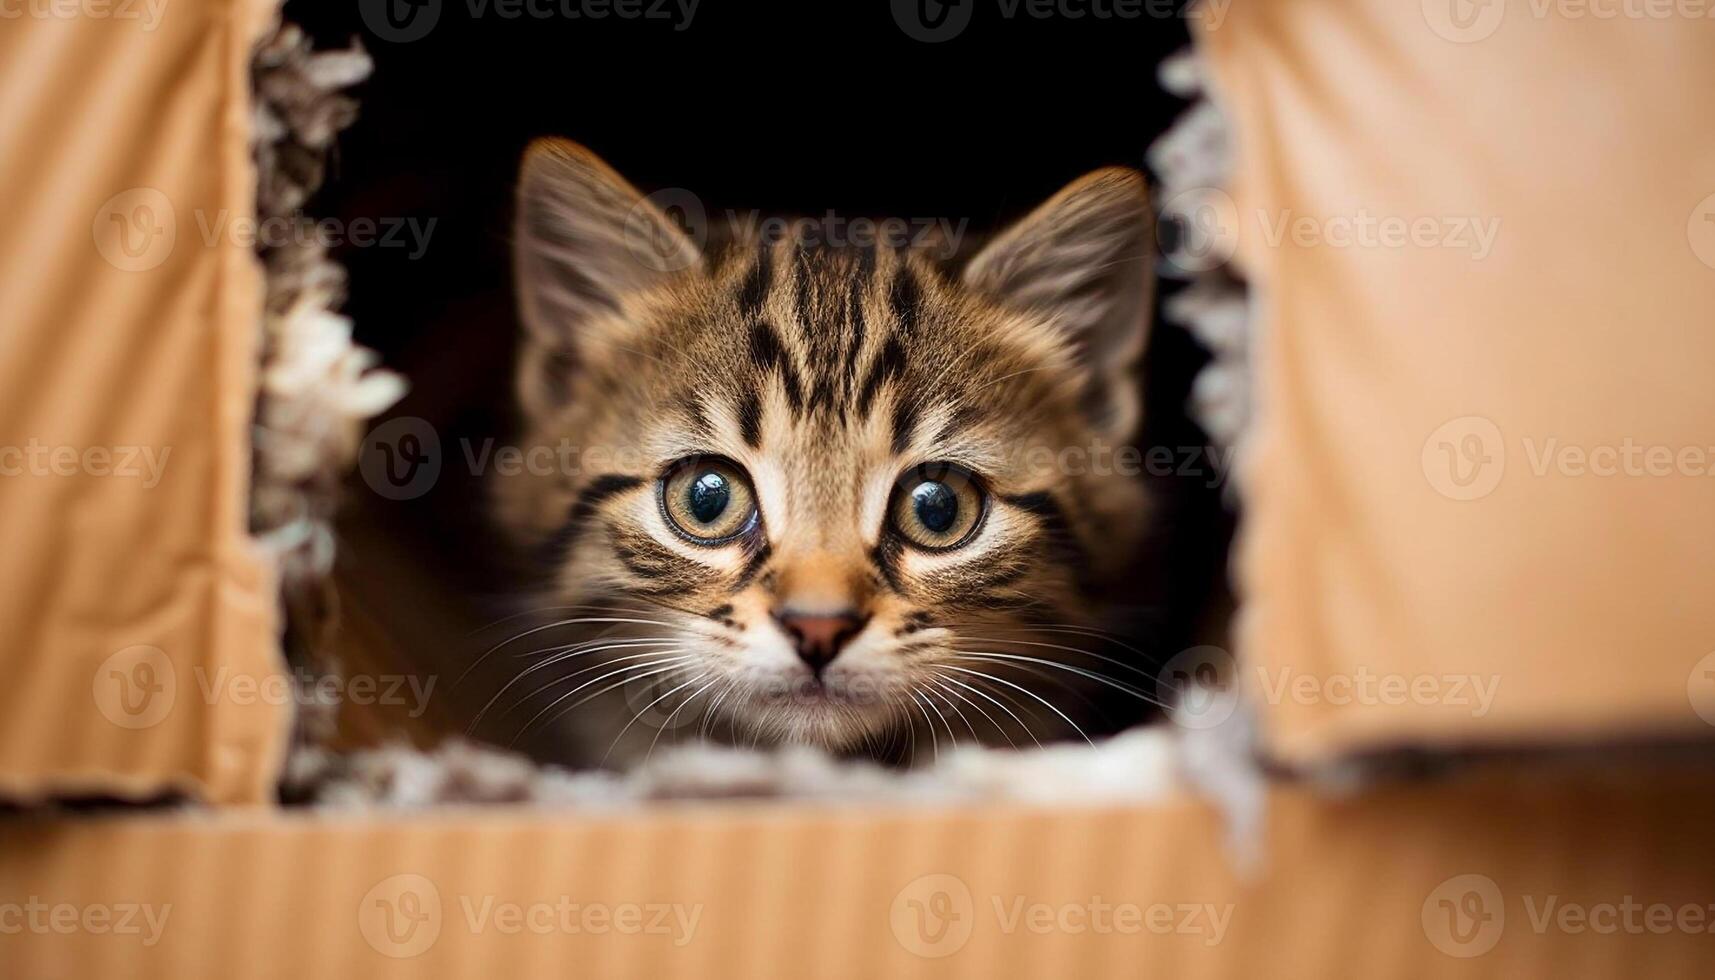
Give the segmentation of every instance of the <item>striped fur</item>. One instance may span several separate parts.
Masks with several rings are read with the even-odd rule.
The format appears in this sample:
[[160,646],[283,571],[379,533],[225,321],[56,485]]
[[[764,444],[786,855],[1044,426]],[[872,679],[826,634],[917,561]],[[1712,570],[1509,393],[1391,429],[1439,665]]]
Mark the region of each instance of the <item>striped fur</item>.
[[[688,713],[720,703],[711,730],[860,751],[954,737],[1004,743],[1068,735],[1086,697],[1078,673],[956,658],[972,651],[1026,653],[1089,670],[1095,661],[1002,641],[1058,639],[1022,630],[1039,623],[1099,627],[1146,526],[1147,505],[1137,481],[1115,473],[1067,472],[1030,462],[1129,437],[1137,419],[1133,369],[1143,346],[1148,298],[1148,211],[1142,178],[1128,170],[1101,171],[1083,179],[991,244],[958,280],[910,249],[808,247],[797,234],[704,254],[643,197],[581,147],[553,140],[532,148],[519,198],[518,283],[526,329],[519,381],[529,445],[573,444],[585,450],[576,471],[503,480],[497,490],[502,519],[545,554],[544,592],[560,603],[647,609],[694,658],[681,672],[702,699]],[[754,535],[719,548],[692,544],[666,526],[657,484],[673,461],[705,453],[729,458],[751,474],[763,517]],[[990,497],[986,520],[968,545],[943,553],[913,548],[888,526],[888,498],[903,471],[923,463],[954,463],[979,476]],[[782,607],[862,611],[869,623],[831,665],[811,697],[781,697],[810,677],[770,614]],[[958,670],[997,674],[1016,690]]]

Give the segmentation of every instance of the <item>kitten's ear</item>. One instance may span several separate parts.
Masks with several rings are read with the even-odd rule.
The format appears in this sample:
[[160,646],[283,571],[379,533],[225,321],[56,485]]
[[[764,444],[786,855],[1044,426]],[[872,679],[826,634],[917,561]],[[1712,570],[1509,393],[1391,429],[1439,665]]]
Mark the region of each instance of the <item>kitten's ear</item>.
[[576,365],[606,338],[593,335],[593,326],[603,315],[619,311],[626,297],[702,267],[699,246],[652,202],[586,148],[566,140],[550,138],[535,141],[526,152],[520,171],[514,232],[515,281],[526,338],[520,362],[519,392],[527,413],[533,416],[564,404]]
[[1098,432],[1119,442],[1133,436],[1140,414],[1140,387],[1133,370],[1146,344],[1153,293],[1152,250],[1154,227],[1146,180],[1135,170],[1115,167],[1097,171],[1078,179],[992,241],[965,268],[966,286],[1006,306],[1046,314],[1072,344],[1087,373],[1083,404]]

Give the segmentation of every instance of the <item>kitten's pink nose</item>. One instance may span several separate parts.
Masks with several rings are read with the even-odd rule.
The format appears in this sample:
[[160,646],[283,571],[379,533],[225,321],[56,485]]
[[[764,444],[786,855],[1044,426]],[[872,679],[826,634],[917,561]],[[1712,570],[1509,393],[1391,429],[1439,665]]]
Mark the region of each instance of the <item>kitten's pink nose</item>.
[[793,639],[799,656],[817,675],[836,658],[845,644],[859,633],[867,622],[867,616],[861,616],[854,612],[831,614],[807,614],[786,610],[776,614],[776,618],[784,631]]

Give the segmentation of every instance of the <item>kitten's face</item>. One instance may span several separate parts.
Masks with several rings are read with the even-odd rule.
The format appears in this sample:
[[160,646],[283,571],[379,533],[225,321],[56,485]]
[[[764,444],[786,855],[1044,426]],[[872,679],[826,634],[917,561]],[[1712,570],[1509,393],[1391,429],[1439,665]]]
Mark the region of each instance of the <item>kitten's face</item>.
[[852,751],[896,737],[1010,741],[1065,733],[1083,710],[1081,645],[1050,629],[1102,626],[1102,603],[1143,532],[1146,505],[1139,485],[1102,456],[1131,434],[1137,409],[1130,372],[1142,347],[1148,298],[1146,193],[1136,173],[1108,170],[1083,179],[994,243],[954,283],[921,257],[887,248],[809,249],[791,240],[742,243],[720,258],[707,257],[611,171],[571,143],[537,145],[525,162],[518,236],[519,279],[528,335],[519,378],[532,446],[577,447],[576,463],[557,473],[504,481],[499,490],[504,518],[545,547],[544,592],[578,618],[643,620],[589,626],[632,638],[608,668],[565,681],[568,690],[614,672],[585,693],[652,672],[651,689],[692,718],[713,710],[713,728]]

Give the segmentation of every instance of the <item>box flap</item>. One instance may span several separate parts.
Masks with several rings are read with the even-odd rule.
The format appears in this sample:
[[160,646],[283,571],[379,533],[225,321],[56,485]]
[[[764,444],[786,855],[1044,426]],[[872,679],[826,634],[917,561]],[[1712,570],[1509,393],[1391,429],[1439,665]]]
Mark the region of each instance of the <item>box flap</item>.
[[1242,678],[1261,706],[1268,747],[1289,763],[1407,745],[1485,745],[1715,735],[1715,428],[1715,129],[1715,21],[1656,11],[1598,18],[1590,6],[1314,0],[1236,5],[1203,22],[1199,37],[1235,131],[1238,176],[1229,196],[1209,196],[1256,297],[1260,406],[1244,483]]
[[[189,814],[95,821],[14,823],[0,832],[0,902],[33,895],[38,926],[0,934],[0,959],[23,976],[364,978],[501,976],[521,980],[579,975],[611,977],[1181,977],[1443,976],[1447,977],[1692,976],[1710,959],[1715,889],[1714,800],[1707,781],[1663,775],[1596,786],[1548,778],[1396,790],[1338,804],[1286,789],[1272,795],[1264,872],[1250,880],[1234,874],[1221,854],[1215,817],[1191,802],[1128,809],[883,809],[792,806],[706,806],[596,815],[536,810],[384,814]],[[128,914],[129,932],[106,927]]]
[[291,711],[279,685],[274,582],[246,535],[250,427],[261,302],[259,272],[243,234],[255,208],[250,158],[248,51],[265,6],[236,0],[175,0],[167,3],[20,7],[0,35],[0,246],[0,542],[0,671],[0,799],[27,800],[56,795],[150,797],[183,792],[221,803],[270,799]]

